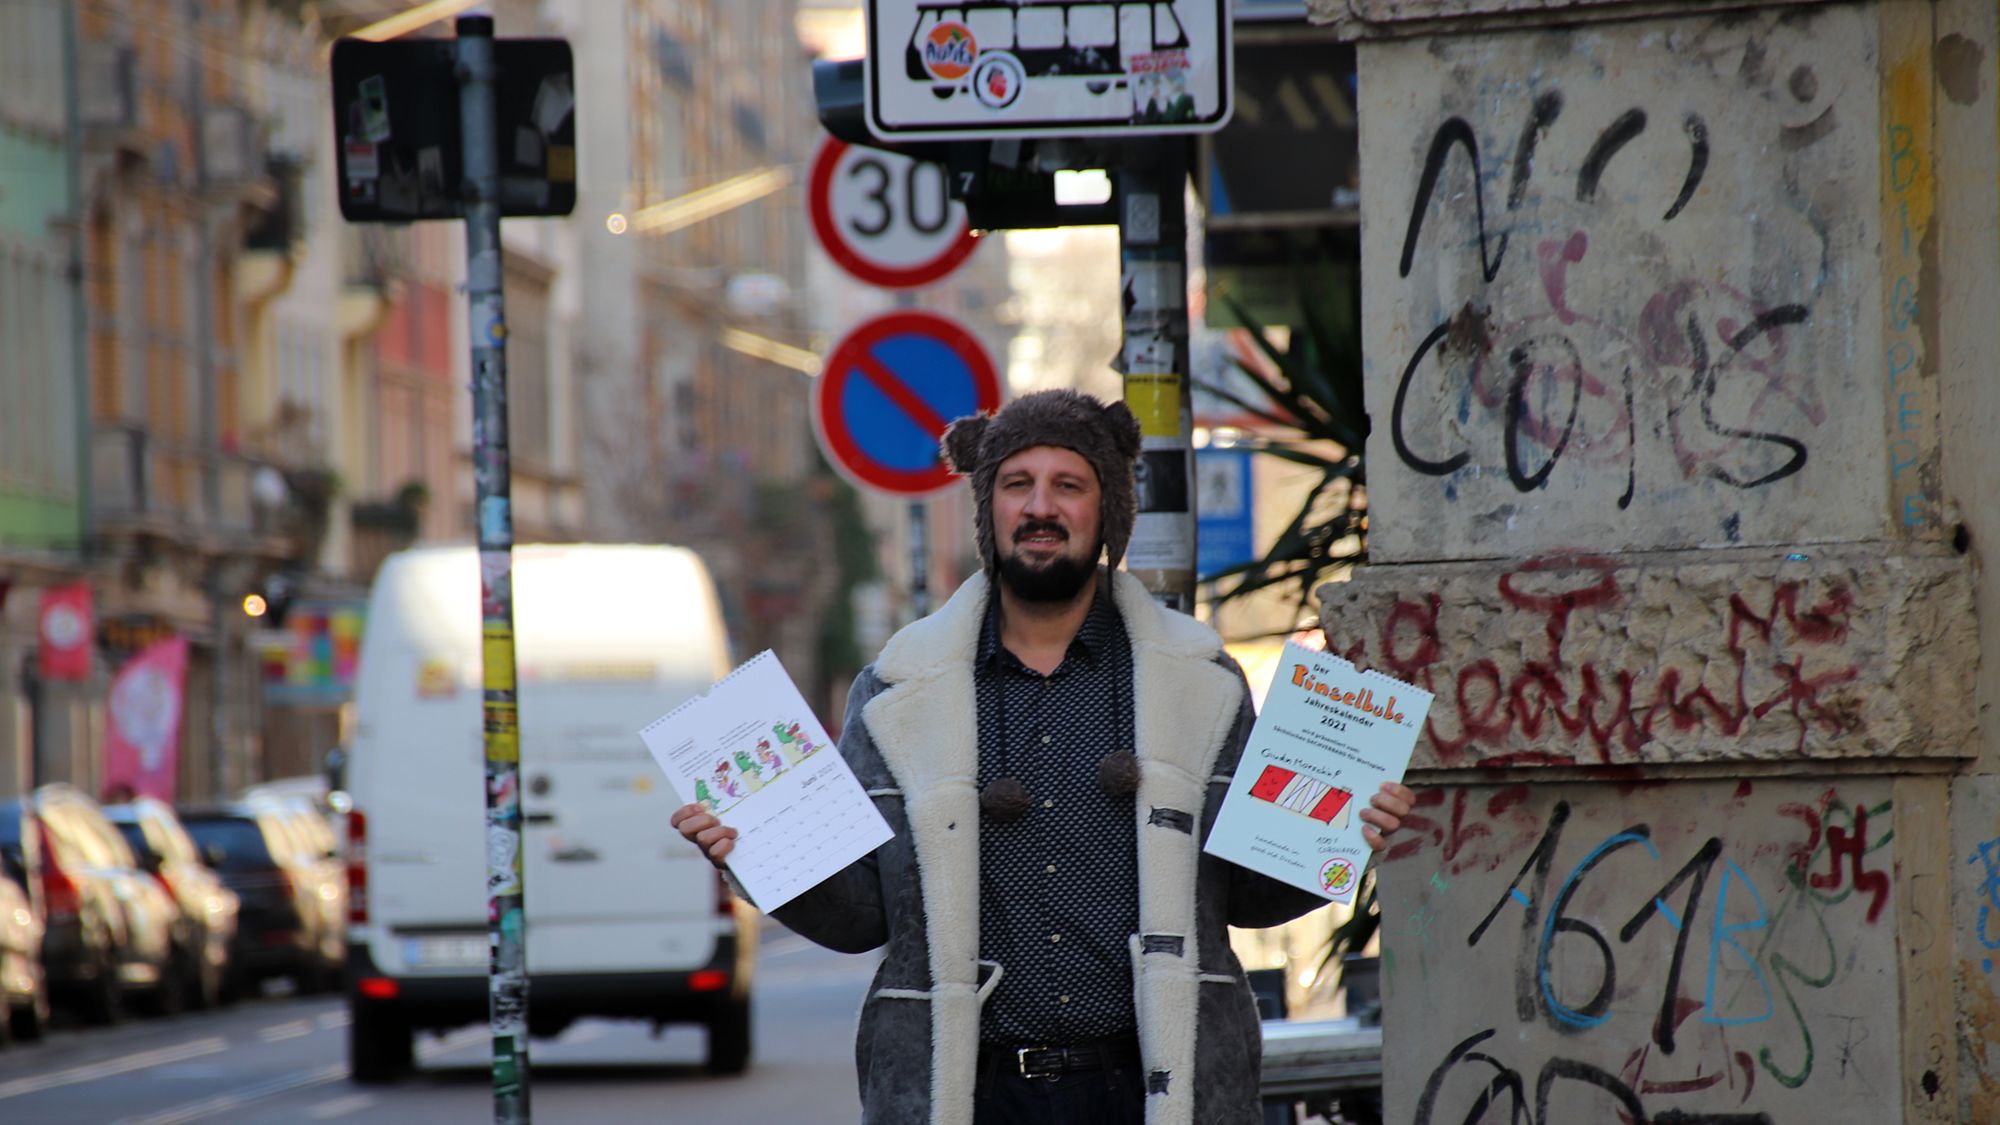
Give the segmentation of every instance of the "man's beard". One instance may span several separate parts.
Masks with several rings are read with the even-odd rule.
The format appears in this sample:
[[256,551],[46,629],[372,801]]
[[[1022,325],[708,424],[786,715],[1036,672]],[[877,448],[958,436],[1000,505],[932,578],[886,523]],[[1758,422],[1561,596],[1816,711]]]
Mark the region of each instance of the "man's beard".
[[[1103,547],[1101,543],[1086,558],[1062,552],[1045,564],[1037,565],[1029,562],[1018,552],[1001,557],[999,563],[1000,576],[1010,590],[1023,601],[1038,603],[1058,603],[1074,600],[1096,573],[1096,560]],[[1017,530],[1017,536],[1048,529],[1053,525],[1026,524]]]

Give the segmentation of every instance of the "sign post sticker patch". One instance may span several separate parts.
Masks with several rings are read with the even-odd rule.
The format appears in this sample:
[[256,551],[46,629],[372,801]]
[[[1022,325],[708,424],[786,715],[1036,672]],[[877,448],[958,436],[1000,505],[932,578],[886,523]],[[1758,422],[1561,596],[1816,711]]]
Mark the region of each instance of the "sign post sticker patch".
[[957,82],[969,73],[978,54],[977,42],[969,27],[958,21],[945,21],[936,24],[923,39],[921,50],[922,65],[930,76],[941,81]]

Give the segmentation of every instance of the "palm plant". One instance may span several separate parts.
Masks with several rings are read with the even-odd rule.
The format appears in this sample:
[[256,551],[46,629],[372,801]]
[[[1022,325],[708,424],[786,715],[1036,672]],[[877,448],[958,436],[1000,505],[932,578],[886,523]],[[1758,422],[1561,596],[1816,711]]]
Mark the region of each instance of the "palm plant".
[[[1219,298],[1277,374],[1274,379],[1257,365],[1236,360],[1235,366],[1257,390],[1254,398],[1227,386],[1198,380],[1196,385],[1272,428],[1249,439],[1253,450],[1319,471],[1320,476],[1271,548],[1258,560],[1202,577],[1220,583],[1214,601],[1219,606],[1267,589],[1295,586],[1298,611],[1310,608],[1315,589],[1338,572],[1366,562],[1365,444],[1371,428],[1363,397],[1358,270],[1329,268],[1310,276],[1301,268],[1298,301],[1301,321],[1282,347],[1240,301],[1224,293]],[[1330,934],[1314,978],[1342,982],[1347,957],[1364,949],[1380,927],[1373,870],[1364,876],[1351,916]]]
[[1236,359],[1234,365],[1251,387],[1196,380],[1196,385],[1270,427],[1248,438],[1251,449],[1320,472],[1305,499],[1264,557],[1202,577],[1220,584],[1214,601],[1219,605],[1273,588],[1295,587],[1298,610],[1310,607],[1314,589],[1337,571],[1366,561],[1365,444],[1371,426],[1363,402],[1360,332],[1360,294],[1352,271],[1320,271],[1323,287],[1302,282],[1299,302],[1303,321],[1282,347],[1263,323],[1230,294],[1218,297],[1277,374],[1273,378],[1259,365]]

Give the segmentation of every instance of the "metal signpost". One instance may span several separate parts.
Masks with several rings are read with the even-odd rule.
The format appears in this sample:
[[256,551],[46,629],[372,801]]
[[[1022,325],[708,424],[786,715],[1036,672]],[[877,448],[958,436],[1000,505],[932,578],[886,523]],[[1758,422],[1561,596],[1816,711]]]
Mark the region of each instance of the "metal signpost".
[[528,1006],[519,773],[520,756],[511,577],[513,544],[500,222],[504,215],[562,215],[575,202],[574,88],[569,47],[561,40],[496,40],[491,16],[466,16],[456,20],[457,39],[374,43],[344,38],[334,46],[333,79],[341,207],[351,221],[400,221],[460,217],[466,222],[478,539],[481,576],[486,830],[490,1003],[494,1121],[511,1124],[530,1121]]
[[1126,402],[1140,421],[1142,434],[1138,515],[1126,557],[1127,567],[1165,606],[1192,614],[1196,595],[1196,516],[1193,491],[1192,407],[1188,341],[1185,149],[1179,145],[1150,146],[1114,174],[1120,238],[1123,341],[1120,356]]

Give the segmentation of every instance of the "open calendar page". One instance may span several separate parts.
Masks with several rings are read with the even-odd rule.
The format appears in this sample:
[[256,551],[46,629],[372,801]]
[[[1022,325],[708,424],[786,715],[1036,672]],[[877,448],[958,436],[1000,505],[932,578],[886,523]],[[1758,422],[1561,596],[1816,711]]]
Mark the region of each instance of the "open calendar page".
[[893,835],[772,652],[767,650],[752,658],[706,692],[642,728],[641,737],[684,803],[701,803],[740,834],[727,866],[760,909],[772,911],[874,850]]
[[1352,903],[1369,855],[1358,813],[1384,781],[1401,781],[1433,697],[1428,692],[1377,672],[1362,672],[1342,658],[1289,643],[1203,850],[1340,903]]

